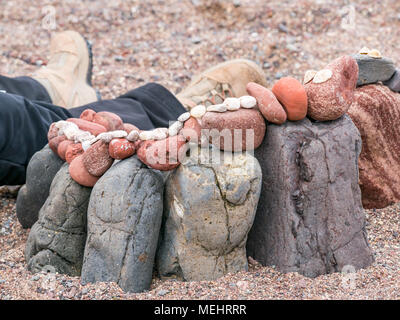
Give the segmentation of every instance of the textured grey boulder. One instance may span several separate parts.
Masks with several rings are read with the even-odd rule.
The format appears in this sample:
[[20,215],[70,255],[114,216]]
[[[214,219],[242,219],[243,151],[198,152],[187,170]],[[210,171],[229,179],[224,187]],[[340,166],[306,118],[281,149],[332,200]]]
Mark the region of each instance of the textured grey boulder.
[[392,77],[395,72],[395,66],[392,60],[387,58],[383,58],[377,59],[364,54],[357,54],[352,56],[355,58],[358,64],[359,70],[359,76],[357,86],[369,84],[376,83],[380,81],[387,81]]
[[53,178],[64,163],[58,156],[54,154],[47,144],[43,149],[35,153],[28,164],[26,178],[26,183],[19,191],[16,204],[17,217],[23,228],[31,228],[38,219],[39,211],[49,195],[49,191]]
[[86,215],[91,189],[80,185],[73,181],[69,174],[69,167],[66,162],[61,168],[54,178],[50,188],[50,193],[46,201],[39,212],[39,218],[30,231],[25,250],[25,257],[28,264],[28,269],[34,272],[39,272],[46,268],[52,268],[57,272],[74,276],[80,275],[81,271],[86,235]]
[[[180,165],[169,177],[166,186],[164,217],[160,243],[157,255],[157,267],[160,277],[174,277],[188,281],[207,280],[216,279],[228,273],[247,270],[248,266],[245,246],[248,234],[253,222],[261,189],[261,170],[257,160],[248,153],[235,153],[231,159],[221,163],[212,163],[211,159],[217,159],[208,153],[207,149],[201,149],[200,156],[193,155],[186,163]],[[217,156],[223,156],[222,152],[213,148]]]
[[265,265],[274,265],[283,272],[298,272],[309,277],[340,271],[348,264],[357,269],[367,267],[374,261],[367,239],[365,224],[365,216],[361,202],[361,194],[358,182],[358,157],[361,150],[361,140],[358,130],[347,115],[335,121],[316,123],[306,119],[300,122],[287,122],[280,126],[269,124],[269,131],[261,147],[257,149],[255,155],[259,159],[263,174],[263,185],[256,216],[247,244],[248,255]]
[[82,274],[82,283],[101,281],[106,282],[117,282],[124,291],[133,292],[139,292],[149,289],[151,282],[155,255],[161,223],[163,207],[163,178],[161,174],[145,167],[135,156],[115,164],[102,176],[93,189],[88,210],[88,235],[86,244]]
[[393,75],[389,80],[384,82],[383,84],[389,87],[392,91],[396,92],[400,92],[400,70],[398,69],[396,69],[396,71]]

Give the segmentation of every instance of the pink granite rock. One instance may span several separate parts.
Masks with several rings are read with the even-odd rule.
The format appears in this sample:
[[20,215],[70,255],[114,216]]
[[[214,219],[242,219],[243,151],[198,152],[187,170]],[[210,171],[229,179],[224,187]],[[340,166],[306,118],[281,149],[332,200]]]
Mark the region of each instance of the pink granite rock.
[[111,166],[114,160],[114,159],[110,157],[108,150],[108,144],[100,140],[96,142],[88,149],[85,152],[82,156],[82,160],[85,167],[90,174],[94,176],[99,177],[105,173]]
[[140,131],[137,127],[129,123],[124,123],[123,126],[123,130],[127,132],[128,134],[132,131],[135,130]]
[[80,116],[80,119],[86,120],[91,122],[93,121],[96,114],[97,113],[93,110],[91,109],[87,109],[83,111]]
[[57,148],[57,152],[60,158],[65,161],[66,159],[65,157],[68,146],[74,144],[73,141],[68,140],[64,140],[59,144]]
[[315,120],[322,121],[326,121],[338,119],[347,112],[354,100],[354,90],[355,90],[358,78],[358,65],[355,59],[349,56],[343,56],[335,60],[324,68],[332,71],[332,77],[327,81],[320,83],[309,82],[305,86],[308,98],[308,116]]
[[84,153],[84,151],[81,143],[75,143],[68,146],[65,154],[65,158],[66,162],[70,164],[75,158]]
[[285,110],[276,98],[272,91],[254,82],[247,83],[247,90],[250,95],[256,98],[259,110],[268,121],[272,123],[278,124],[282,124],[287,120],[287,116]]
[[138,158],[144,163],[151,168],[163,171],[171,170],[179,166],[180,162],[185,156],[187,149],[186,142],[185,138],[181,135],[177,135],[163,140],[149,140],[143,141],[138,150],[137,153]]
[[58,155],[58,148],[59,144],[68,139],[63,135],[59,136],[57,136],[53,138],[49,141],[49,146],[52,151],[57,155]]
[[203,116],[202,121],[203,134],[208,136],[211,143],[222,150],[231,151],[238,151],[251,150],[257,148],[262,142],[264,138],[266,130],[266,125],[262,115],[257,109],[242,109],[242,108],[236,111],[230,111],[222,113],[208,112]]

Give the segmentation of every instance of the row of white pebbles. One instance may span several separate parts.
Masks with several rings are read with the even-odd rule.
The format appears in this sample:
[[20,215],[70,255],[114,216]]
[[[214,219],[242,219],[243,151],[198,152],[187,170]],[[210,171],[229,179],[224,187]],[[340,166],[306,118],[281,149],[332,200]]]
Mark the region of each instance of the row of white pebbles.
[[241,108],[250,109],[256,107],[257,103],[256,99],[251,96],[243,96],[239,98],[226,98],[223,103],[206,107],[203,105],[198,105],[190,110],[190,112],[183,113],[169,128],[158,128],[148,131],[142,131],[132,130],[129,134],[123,130],[119,130],[101,133],[95,137],[90,132],[82,130],[74,123],[67,121],[58,121],[54,126],[59,129],[58,135],[65,135],[67,139],[82,144],[83,151],[86,151],[94,142],[101,140],[108,143],[115,138],[125,138],[132,142],[139,140],[162,140],[168,137],[176,136],[183,127],[185,122],[191,117],[193,117],[199,120],[204,116],[206,112],[220,112],[235,111]]

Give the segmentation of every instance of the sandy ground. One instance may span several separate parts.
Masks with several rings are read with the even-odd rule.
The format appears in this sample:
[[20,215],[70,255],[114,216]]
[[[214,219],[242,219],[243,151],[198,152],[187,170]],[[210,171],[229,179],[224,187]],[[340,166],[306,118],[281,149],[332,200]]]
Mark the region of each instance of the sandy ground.
[[[47,1],[14,0],[0,3],[0,73],[13,76],[28,75],[47,61],[50,36],[52,32],[70,29],[77,30],[93,42],[94,54],[93,84],[105,98],[111,98],[151,81],[159,83],[178,93],[194,75],[217,63],[236,58],[251,58],[263,67],[270,85],[280,77],[290,75],[301,80],[306,69],[318,69],[340,55],[355,53],[363,46],[374,47],[400,65],[400,2],[396,0],[321,1],[316,0],[284,1],[244,0],[239,1],[179,0],[121,1],[52,1],[50,7]],[[309,279],[295,273],[283,274],[270,267],[263,267],[251,260],[249,271],[226,276],[216,281],[193,282],[163,281],[155,278],[150,291],[139,294],[124,294],[116,284],[81,285],[78,278],[47,274],[34,275],[27,271],[23,255],[24,245],[29,231],[20,228],[15,213],[15,195],[1,188],[0,193],[0,299],[400,299],[400,203],[381,210],[366,210],[368,235],[377,260],[371,267],[351,274],[332,274]]]

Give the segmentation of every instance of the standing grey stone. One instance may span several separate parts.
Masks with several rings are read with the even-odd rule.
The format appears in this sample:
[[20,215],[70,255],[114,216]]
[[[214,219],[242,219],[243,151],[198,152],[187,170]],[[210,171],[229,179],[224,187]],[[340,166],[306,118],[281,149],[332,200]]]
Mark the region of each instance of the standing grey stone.
[[26,184],[19,191],[16,204],[16,209],[17,217],[23,228],[31,228],[38,219],[38,215],[41,208],[45,202],[49,194],[49,190],[54,177],[63,164],[64,162],[46,145],[43,149],[35,153],[28,164],[26,178]]
[[110,168],[100,179],[93,188],[88,211],[88,234],[84,257],[84,263],[82,271],[82,283],[102,281],[102,282],[117,282],[124,291],[133,292],[141,292],[149,289],[151,282],[155,255],[161,223],[163,207],[163,179],[162,175],[146,167],[134,156],[118,163]]
[[253,222],[261,189],[261,170],[257,160],[248,153],[229,153],[230,157],[219,163],[216,159],[225,154],[215,148],[209,149],[199,149],[195,148],[197,155],[192,155],[185,163],[180,165],[170,176],[166,185],[164,220],[162,230],[162,236],[157,255],[157,264],[158,272],[161,277],[174,277],[188,281],[209,280],[216,279],[228,273],[247,270],[248,266],[245,246],[248,234]]
[[376,83],[380,81],[387,81],[392,77],[396,70],[393,61],[387,58],[374,58],[364,54],[357,54],[352,56],[357,61],[359,69],[359,76],[357,86]]
[[80,276],[82,264],[84,248],[86,237],[86,215],[91,189],[78,184],[69,176],[69,167],[66,162],[61,168],[54,178],[50,188],[50,192],[49,196],[39,212],[39,218],[30,231],[25,250],[25,257],[28,264],[28,269],[33,272],[38,272],[48,268],[53,268],[56,272],[73,276]]
[[259,204],[254,224],[250,232],[247,246],[248,254],[264,265],[274,265],[282,272],[298,272],[309,277],[335,272],[340,272],[346,264],[358,269],[369,266],[374,260],[367,239],[365,224],[365,216],[361,202],[361,194],[358,182],[358,159],[361,149],[361,139],[357,128],[346,114],[337,120],[328,122],[312,122],[307,119],[297,122],[287,122],[280,126],[270,124],[268,134],[260,148],[254,153],[260,162],[263,174],[263,185]]
[[389,80],[384,82],[383,84],[389,87],[392,91],[396,92],[400,92],[400,70],[398,69],[396,69],[396,71],[393,75]]

